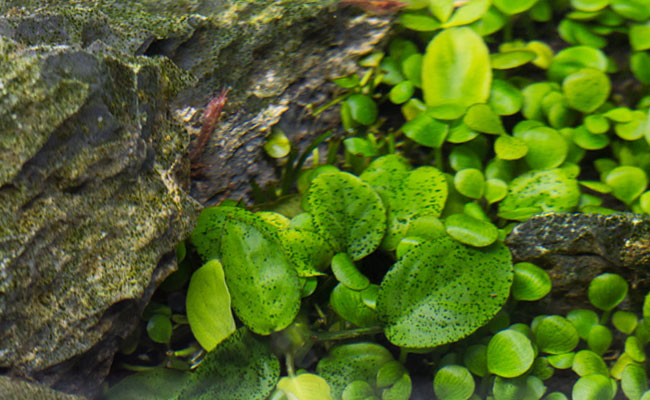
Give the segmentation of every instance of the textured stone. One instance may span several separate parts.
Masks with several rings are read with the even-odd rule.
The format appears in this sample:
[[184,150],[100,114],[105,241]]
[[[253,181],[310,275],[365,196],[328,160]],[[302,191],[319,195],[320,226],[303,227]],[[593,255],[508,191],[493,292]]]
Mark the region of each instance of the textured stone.
[[[200,205],[186,194],[186,189],[202,202],[215,202],[226,196],[247,198],[250,178],[262,183],[274,177],[274,172],[260,148],[272,125],[279,123],[292,139],[307,142],[336,118],[336,111],[325,113],[317,120],[310,118],[304,107],[328,101],[334,86],[326,80],[353,71],[358,56],[371,50],[386,34],[390,19],[365,16],[354,10],[339,11],[336,0],[147,0],[139,2],[106,0],[11,0],[0,3],[0,162],[0,370],[11,376],[21,376],[67,392],[97,395],[119,341],[131,331],[154,290],[176,266],[172,248],[191,231]],[[231,87],[225,113],[202,156],[198,180],[189,181],[189,141],[200,129],[203,106],[222,87]]]
[[590,214],[549,213],[535,216],[516,226],[506,240],[516,262],[525,261],[532,262],[546,269],[551,276],[553,288],[551,295],[541,301],[541,306],[547,312],[562,313],[576,307],[589,307],[586,291],[592,279],[601,273],[610,272],[622,275],[631,285],[631,304],[638,308],[642,304],[643,298],[650,288],[648,269],[650,258],[650,217],[628,213],[607,215]]

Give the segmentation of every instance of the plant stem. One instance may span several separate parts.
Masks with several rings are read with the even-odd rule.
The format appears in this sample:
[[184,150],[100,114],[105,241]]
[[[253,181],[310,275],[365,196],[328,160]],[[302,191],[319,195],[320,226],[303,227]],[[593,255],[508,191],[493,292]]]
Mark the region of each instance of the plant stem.
[[399,360],[398,360],[400,363],[404,365],[406,363],[407,357],[409,353],[407,349],[403,348],[400,348]]
[[145,372],[154,370],[160,367],[160,365],[150,366],[136,365],[124,363],[123,362],[120,366],[120,367],[126,370],[136,372]]
[[288,376],[290,377],[294,377],[295,375],[295,370],[294,363],[293,354],[289,352],[288,351],[285,355],[285,360],[287,371]]
[[368,327],[341,331],[335,332],[325,332],[313,333],[310,338],[315,341],[319,341],[340,340],[350,339],[359,337],[364,336],[377,334],[383,332],[383,328],[378,326]]
[[612,310],[608,310],[604,311],[600,319],[600,324],[602,325],[606,325],[612,313]]

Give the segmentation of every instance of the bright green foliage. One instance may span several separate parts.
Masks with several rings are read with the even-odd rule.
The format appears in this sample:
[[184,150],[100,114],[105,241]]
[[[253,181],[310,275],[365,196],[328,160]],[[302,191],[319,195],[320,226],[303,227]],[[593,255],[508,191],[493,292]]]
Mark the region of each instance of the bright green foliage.
[[522,174],[510,183],[508,194],[499,205],[499,215],[505,218],[520,220],[524,220],[537,213],[552,211],[558,212],[571,210],[578,205],[580,194],[577,181],[569,176],[561,169],[550,169],[552,170],[532,171]]
[[589,285],[588,292],[589,301],[596,307],[602,310],[607,311],[611,310],[619,304],[625,297],[628,291],[628,284],[620,275],[609,273],[605,273],[594,278]]
[[635,330],[638,322],[638,318],[636,314],[632,312],[619,310],[615,312],[612,316],[612,323],[616,329],[623,333],[627,335],[631,335]]
[[509,69],[518,67],[523,65],[535,59],[537,56],[535,52],[527,50],[514,50],[505,52],[491,54],[491,62],[492,68],[499,70],[500,69]]
[[531,263],[525,262],[514,264],[514,277],[511,295],[518,300],[533,301],[538,300],[547,295],[551,289],[551,280],[548,274],[542,269]]
[[607,58],[603,52],[592,47],[586,46],[574,46],[565,49],[557,53],[550,64],[548,72],[550,79],[557,82],[563,81],[566,77],[583,68],[592,68],[601,71],[605,71],[608,65]]
[[443,144],[448,132],[449,128],[448,124],[442,122],[434,118],[427,112],[421,113],[413,119],[405,123],[402,127],[404,134],[409,138],[421,145],[428,147],[439,147]]
[[475,387],[475,382],[469,370],[464,367],[457,365],[447,365],[437,371],[434,380],[434,391],[437,397],[441,400],[466,400],[470,398],[474,391]]
[[471,129],[475,131],[491,134],[500,134],[505,132],[499,116],[489,105],[483,104],[477,104],[470,107],[464,117],[463,122]]
[[480,170],[473,168],[465,168],[457,172],[454,177],[454,184],[457,191],[464,196],[474,199],[479,199],[483,196],[485,183],[483,174]]
[[267,139],[264,145],[265,150],[268,155],[273,158],[281,158],[286,156],[289,152],[291,148],[290,142],[286,135],[282,130],[278,129],[274,129],[271,134]]
[[520,91],[513,85],[507,81],[499,79],[494,79],[491,88],[490,96],[488,102],[491,108],[499,115],[510,115],[514,114],[520,110],[523,104],[523,97]]
[[367,306],[364,302],[362,297],[364,292],[350,289],[342,284],[338,284],[332,291],[330,297],[330,305],[338,315],[355,325],[360,327],[376,325],[378,322],[375,311]]
[[395,264],[382,281],[377,302],[377,311],[386,325],[385,331],[388,338],[393,344],[409,347],[431,347],[455,341],[468,335],[493,317],[505,302],[512,280],[512,266],[509,251],[501,244],[497,243],[484,249],[476,249],[465,246],[449,238],[440,238],[440,240],[425,242],[409,252]]
[[535,353],[531,342],[529,338],[523,334],[514,330],[506,329],[494,335],[490,340],[487,347],[487,365],[490,372],[501,377],[510,378],[516,377],[525,373],[532,365],[535,357]]
[[211,351],[223,340],[235,331],[235,323],[231,309],[231,300],[221,263],[216,260],[211,260],[193,273],[187,293],[186,302],[187,317],[194,336],[204,349]]
[[568,147],[564,139],[556,130],[546,127],[538,127],[526,131],[516,136],[523,140],[528,150],[525,159],[528,165],[533,169],[551,169],[560,166],[564,161],[568,153]]
[[494,243],[498,237],[498,230],[493,224],[487,221],[475,218],[464,213],[450,215],[445,221],[446,230],[449,235],[460,242],[471,246],[480,247],[488,246]]
[[599,70],[592,68],[585,68],[572,73],[563,80],[562,87],[564,93],[570,106],[579,111],[586,113],[592,112],[602,105],[609,96],[611,88],[611,84],[606,74]]
[[268,224],[258,221],[252,216],[240,220],[227,218],[226,232],[222,240],[222,262],[226,278],[226,282],[232,296],[232,306],[239,318],[254,332],[260,334],[268,334],[286,327],[294,320],[300,305],[300,292],[296,270],[283,253],[277,234]]
[[643,394],[648,390],[648,383],[646,371],[643,367],[635,364],[629,364],[624,368],[621,379],[621,388],[626,397],[631,400],[637,400],[641,399]]
[[277,389],[284,393],[288,397],[298,400],[331,400],[330,388],[327,382],[322,378],[317,375],[305,373],[306,374],[300,374],[294,377],[284,377],[277,383]]
[[606,182],[612,189],[613,195],[628,205],[644,192],[648,185],[647,174],[640,168],[632,166],[620,166],[610,171],[607,175]]
[[481,37],[468,28],[454,28],[442,31],[431,41],[426,50],[423,62],[423,93],[426,104],[431,107],[438,108],[451,109],[456,116],[461,116],[465,109],[474,104],[486,102],[489,96],[492,78],[488,49]]
[[105,398],[108,400],[148,400],[175,399],[181,391],[183,386],[189,379],[189,373],[171,369],[157,368],[150,371],[138,373],[130,375],[115,385],[106,393]]
[[498,158],[502,160],[516,160],[525,156],[528,152],[528,146],[524,140],[520,138],[507,135],[501,135],[496,140],[494,144],[494,149]]
[[566,319],[573,324],[577,331],[580,338],[584,340],[588,338],[590,330],[598,323],[599,319],[597,314],[593,310],[581,309],[572,310],[567,314]]
[[577,400],[613,400],[615,393],[609,378],[607,376],[594,374],[582,377],[574,384],[572,392],[572,399]]
[[578,333],[574,326],[569,321],[562,317],[557,315],[553,315],[542,318],[537,325],[532,328],[540,351],[551,354],[561,354],[573,351],[579,341]]
[[487,346],[483,344],[477,344],[469,347],[465,351],[463,360],[466,367],[475,375],[482,377],[486,376],[489,373],[487,363]]
[[593,374],[600,374],[606,376],[610,373],[605,362],[599,355],[592,351],[588,350],[582,350],[577,352],[574,358],[572,366],[573,371],[580,376],[585,376]]
[[591,328],[587,337],[587,341],[589,348],[598,354],[602,355],[611,345],[613,340],[613,336],[610,329],[600,324],[596,324]]
[[363,125],[370,125],[375,122],[378,112],[376,103],[368,96],[360,94],[354,94],[347,99],[344,104],[348,108],[351,118],[355,121]]
[[279,380],[280,368],[278,360],[271,352],[267,344],[253,335],[245,328],[240,328],[212,351],[207,354],[201,364],[194,372],[177,400],[205,400],[217,398],[224,398],[236,400],[265,400]]
[[351,383],[355,381],[364,381],[371,385],[375,384],[378,371],[385,364],[393,360],[392,354],[382,346],[372,343],[355,343],[338,346],[332,349],[327,356],[321,359],[316,368],[317,374],[326,380],[330,386],[333,399],[340,399],[344,389]]
[[494,5],[502,12],[509,15],[518,14],[528,10],[536,4],[538,0],[494,0]]
[[353,260],[358,260],[374,251],[378,246],[383,238],[385,229],[386,212],[381,199],[371,187],[360,179],[348,173],[340,172],[319,175],[312,182],[308,195],[308,200],[316,231],[330,243],[336,251],[349,253]]

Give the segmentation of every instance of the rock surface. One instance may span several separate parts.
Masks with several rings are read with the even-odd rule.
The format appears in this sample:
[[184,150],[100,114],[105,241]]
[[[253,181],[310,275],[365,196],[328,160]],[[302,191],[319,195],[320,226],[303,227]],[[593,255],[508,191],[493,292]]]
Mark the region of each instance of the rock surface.
[[551,276],[553,287],[551,294],[538,303],[545,311],[555,314],[564,314],[568,311],[577,307],[589,307],[586,292],[590,282],[595,276],[607,272],[617,273],[625,278],[631,285],[630,304],[639,307],[643,304],[643,298],[650,288],[650,282],[647,271],[650,260],[650,217],[627,213],[607,215],[592,214],[550,213],[536,216],[516,226],[506,240],[515,262],[528,261],[546,269]]
[[[273,124],[280,122],[291,137],[297,140],[318,134],[312,127],[323,123],[305,118],[303,106],[327,99],[327,79],[352,71],[358,56],[369,51],[387,32],[390,20],[337,9],[335,0],[197,0],[93,1],[11,0],[0,3],[0,184],[0,370],[12,377],[23,377],[66,392],[97,395],[120,339],[128,334],[157,285],[175,268],[174,245],[191,231],[200,205],[185,192],[189,190],[200,202],[214,202],[226,196],[245,197],[251,178],[266,181],[274,173],[259,147]],[[189,180],[190,135],[199,131],[202,107],[222,87],[231,87],[225,114],[202,156],[199,180]],[[0,388],[5,396],[25,394],[25,382],[3,378]]]

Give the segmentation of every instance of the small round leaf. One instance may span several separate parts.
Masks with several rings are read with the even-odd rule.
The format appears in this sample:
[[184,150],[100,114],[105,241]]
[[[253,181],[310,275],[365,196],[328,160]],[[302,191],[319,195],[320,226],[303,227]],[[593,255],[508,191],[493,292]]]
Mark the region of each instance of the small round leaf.
[[485,180],[483,174],[479,169],[470,168],[466,168],[457,172],[454,177],[454,184],[457,191],[464,196],[474,199],[479,199],[483,196],[485,184]]
[[589,375],[580,378],[574,385],[572,391],[572,400],[613,400],[615,393],[609,378],[604,375]]
[[535,353],[531,341],[523,334],[514,330],[506,329],[495,334],[490,340],[487,347],[487,364],[490,372],[501,377],[511,378],[519,376],[526,372],[531,366],[535,357]]
[[627,204],[630,204],[646,190],[648,184],[648,180],[645,171],[638,167],[626,165],[615,168],[608,173],[606,178],[606,182],[612,189],[612,194],[617,198]]
[[588,297],[590,302],[597,308],[601,310],[608,311],[616,307],[625,297],[628,291],[628,285],[624,278],[619,275],[610,273],[606,273],[595,277],[591,282],[588,289]]
[[593,112],[605,102],[609,96],[611,88],[610,80],[604,72],[593,68],[586,68],[577,71],[566,77],[563,82],[562,87],[568,103],[572,108],[585,113]]
[[535,301],[540,299],[550,292],[551,288],[551,279],[547,272],[532,263],[525,262],[521,262],[514,265],[514,270],[515,274],[512,289],[512,295],[516,300]]
[[603,325],[597,324],[590,329],[587,339],[587,343],[590,349],[596,353],[601,355],[605,353],[610,346],[613,340],[613,336],[609,328]]
[[578,333],[574,326],[569,321],[562,317],[557,315],[553,315],[542,318],[533,330],[539,350],[551,354],[560,354],[572,351],[577,345],[579,341]]
[[447,365],[437,371],[434,380],[434,391],[437,397],[441,400],[466,400],[470,398],[474,391],[475,387],[474,379],[467,368],[457,365]]
[[608,368],[601,356],[594,352],[589,350],[582,350],[577,352],[574,358],[572,366],[573,371],[580,376],[585,376],[593,374],[599,374],[607,376],[609,372]]
[[590,331],[599,321],[598,315],[592,310],[582,309],[576,309],[569,312],[566,317],[575,327],[581,339],[587,340]]
[[498,229],[490,222],[478,219],[462,213],[450,215],[445,221],[446,231],[452,237],[462,243],[477,247],[483,247],[488,246],[496,241],[498,237]]
[[157,343],[169,343],[171,338],[172,330],[172,324],[170,320],[167,316],[160,314],[155,314],[148,322],[146,328],[148,335],[151,339],[153,341]]

